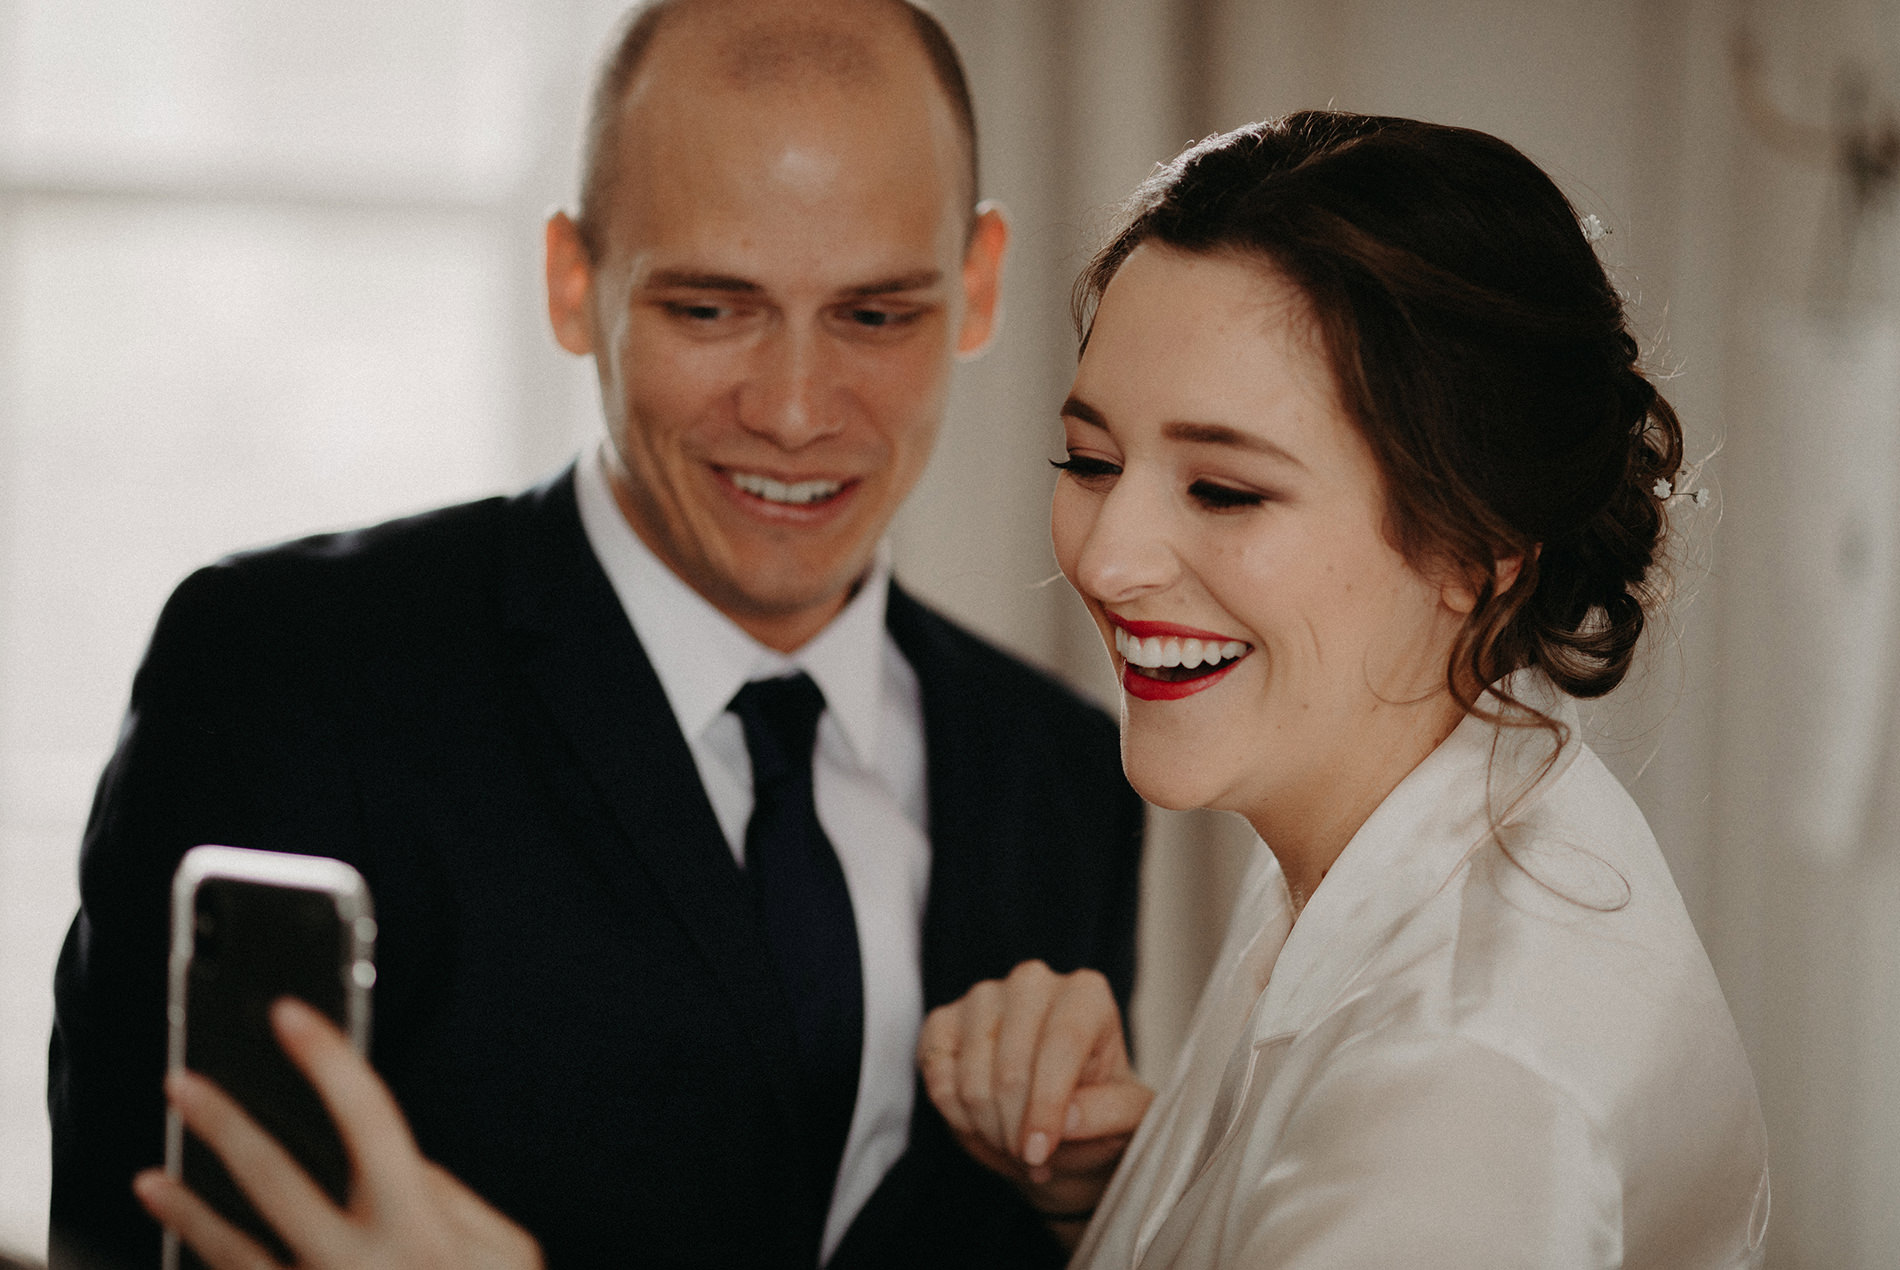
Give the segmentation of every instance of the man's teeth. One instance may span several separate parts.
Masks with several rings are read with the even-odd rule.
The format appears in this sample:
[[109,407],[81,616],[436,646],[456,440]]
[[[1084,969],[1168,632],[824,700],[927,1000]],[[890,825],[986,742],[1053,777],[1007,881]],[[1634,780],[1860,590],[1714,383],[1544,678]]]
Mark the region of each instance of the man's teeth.
[[818,479],[787,483],[760,475],[736,472],[731,474],[732,483],[743,491],[771,502],[792,505],[805,505],[828,499],[843,489],[843,481]]
[[1153,637],[1138,639],[1119,626],[1115,631],[1116,649],[1128,663],[1145,668],[1178,667],[1192,669],[1204,666],[1211,667],[1223,661],[1237,658],[1249,650],[1249,644],[1232,640],[1224,641]]

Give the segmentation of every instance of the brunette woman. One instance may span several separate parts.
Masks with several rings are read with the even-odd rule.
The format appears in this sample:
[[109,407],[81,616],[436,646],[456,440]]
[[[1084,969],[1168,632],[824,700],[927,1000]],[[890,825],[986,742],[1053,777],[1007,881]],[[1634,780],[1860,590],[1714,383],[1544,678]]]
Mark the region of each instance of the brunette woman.
[[1757,1259],[1769,1202],[1763,1129],[1753,1079],[1715,977],[1642,814],[1579,736],[1575,699],[1601,697],[1625,678],[1649,613],[1684,456],[1678,418],[1642,371],[1621,303],[1571,205],[1537,166],[1495,137],[1416,121],[1307,112],[1195,145],[1138,191],[1130,220],[1080,280],[1081,367],[1062,413],[1067,448],[1052,520],[1058,561],[1094,616],[1121,680],[1124,765],[1135,787],[1157,805],[1238,811],[1264,840],[1181,1059],[1152,1107],[1128,1068],[1112,1003],[1097,980],[1026,966],[929,1018],[919,1053],[933,1099],[975,1155],[1021,1183],[1090,1267],[1716,1267]]

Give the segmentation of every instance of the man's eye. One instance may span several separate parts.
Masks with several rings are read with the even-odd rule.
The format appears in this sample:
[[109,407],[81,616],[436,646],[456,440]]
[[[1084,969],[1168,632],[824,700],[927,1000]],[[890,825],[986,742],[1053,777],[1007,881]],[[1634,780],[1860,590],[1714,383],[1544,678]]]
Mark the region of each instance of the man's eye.
[[667,312],[673,316],[695,322],[712,322],[728,315],[729,311],[725,306],[708,303],[682,302],[670,302],[665,307]]
[[862,329],[878,331],[894,330],[914,323],[923,310],[900,308],[872,307],[852,307],[842,311],[842,315],[845,321]]
[[1204,480],[1193,482],[1189,488],[1189,496],[1208,510],[1222,511],[1256,507],[1268,501],[1265,494],[1235,488]]
[[1085,484],[1096,481],[1108,480],[1121,474],[1121,466],[1093,457],[1070,454],[1065,460],[1050,460],[1051,466]]

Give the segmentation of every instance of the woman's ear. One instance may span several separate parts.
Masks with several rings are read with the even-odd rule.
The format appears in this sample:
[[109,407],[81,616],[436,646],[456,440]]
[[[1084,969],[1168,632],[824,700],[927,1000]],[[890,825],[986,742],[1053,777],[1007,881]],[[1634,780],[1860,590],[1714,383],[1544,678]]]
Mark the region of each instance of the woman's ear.
[[[1516,582],[1521,573],[1524,560],[1522,554],[1501,559],[1496,564],[1494,572],[1494,590],[1496,594],[1503,594],[1509,591]],[[1532,548],[1534,553],[1538,548]]]
[[[1441,600],[1447,608],[1462,616],[1469,615],[1476,607],[1483,588],[1483,579],[1471,577],[1456,570],[1450,570],[1448,579],[1441,585]],[[1493,565],[1491,581],[1491,594],[1501,595],[1507,593],[1516,583],[1522,572],[1525,556],[1520,554],[1501,558]],[[1530,554],[1534,558],[1540,548],[1533,547]]]

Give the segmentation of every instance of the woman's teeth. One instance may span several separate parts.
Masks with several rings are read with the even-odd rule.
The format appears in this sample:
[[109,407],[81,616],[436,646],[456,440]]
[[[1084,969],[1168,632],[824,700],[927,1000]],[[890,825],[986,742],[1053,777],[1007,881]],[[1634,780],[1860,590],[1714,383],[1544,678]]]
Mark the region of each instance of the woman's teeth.
[[733,484],[742,491],[771,502],[789,505],[805,505],[825,500],[837,494],[843,487],[843,481],[818,479],[787,483],[759,475],[734,472],[729,475]]
[[1178,668],[1190,670],[1200,668],[1212,669],[1222,662],[1237,658],[1249,651],[1250,645],[1239,641],[1202,640],[1193,638],[1159,637],[1137,638],[1118,626],[1115,630],[1116,649],[1127,662],[1143,669]]

